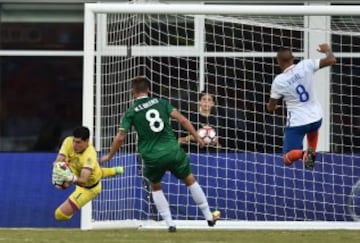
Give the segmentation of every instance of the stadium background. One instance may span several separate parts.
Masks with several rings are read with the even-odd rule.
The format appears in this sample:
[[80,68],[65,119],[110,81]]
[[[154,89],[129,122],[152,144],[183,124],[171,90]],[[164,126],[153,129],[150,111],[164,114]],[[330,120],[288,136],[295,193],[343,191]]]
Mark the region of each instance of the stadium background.
[[[69,191],[59,192],[50,185],[50,165],[55,156],[56,151],[62,138],[70,133],[72,128],[81,123],[81,117],[83,25],[83,1],[72,0],[54,1],[45,0],[31,1],[20,0],[6,1],[0,0],[0,167],[0,191],[4,192],[0,200],[1,209],[0,218],[0,227],[79,227],[79,214],[71,222],[61,223],[53,221],[53,211],[60,202],[66,197]],[[342,148],[332,148],[341,151],[350,150],[351,141],[344,137]],[[302,1],[273,1],[280,3],[302,3]],[[359,133],[359,130],[344,132],[346,134]],[[254,1],[225,1],[229,2],[249,2],[254,3]],[[357,121],[343,121],[351,124]],[[266,169],[265,167],[255,168],[259,170]],[[356,73],[355,69],[347,72]],[[349,111],[349,113],[360,113],[355,111]],[[252,183],[251,177],[247,183]],[[256,180],[261,178],[252,178]]]

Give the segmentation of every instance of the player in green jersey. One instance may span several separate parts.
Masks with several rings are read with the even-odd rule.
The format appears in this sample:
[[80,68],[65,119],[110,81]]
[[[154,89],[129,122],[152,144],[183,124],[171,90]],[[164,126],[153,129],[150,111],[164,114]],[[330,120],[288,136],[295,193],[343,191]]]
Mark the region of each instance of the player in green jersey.
[[170,232],[176,232],[176,227],[172,219],[168,202],[164,195],[161,186],[161,180],[166,171],[170,171],[175,177],[182,180],[189,189],[194,200],[201,210],[209,226],[214,226],[221,214],[217,211],[211,213],[206,196],[191,171],[190,162],[188,157],[184,151],[179,145],[177,140],[170,125],[170,117],[177,120],[195,139],[203,147],[204,143],[197,133],[190,121],[186,118],[169,103],[165,100],[148,96],[150,86],[148,81],[145,77],[137,76],[132,83],[132,94],[135,99],[134,103],[125,113],[122,119],[119,131],[113,140],[109,153],[101,158],[102,163],[111,159],[119,149],[125,140],[127,133],[134,127],[138,136],[138,149],[140,154],[144,161],[145,166],[144,171],[144,175],[151,181],[152,195],[153,199],[158,211],[166,223]]

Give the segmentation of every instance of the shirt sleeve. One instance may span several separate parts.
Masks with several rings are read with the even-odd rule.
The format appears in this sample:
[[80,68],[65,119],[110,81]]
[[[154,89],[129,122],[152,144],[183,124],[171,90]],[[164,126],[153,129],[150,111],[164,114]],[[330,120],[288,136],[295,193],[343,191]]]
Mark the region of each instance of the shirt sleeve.
[[65,158],[66,161],[69,157],[69,149],[71,146],[72,141],[71,137],[66,137],[68,138],[65,138],[62,144],[58,154],[60,154],[66,157]]
[[131,129],[132,123],[132,116],[129,110],[124,114],[124,115],[122,119],[121,118],[121,122],[119,130],[121,130],[125,132],[127,132]]
[[320,69],[320,59],[313,60],[314,62],[314,71],[316,71]]
[[318,70],[319,70],[320,66],[320,59],[306,59],[308,60],[304,60],[306,67],[307,68],[312,71],[314,72]]
[[90,149],[92,150],[86,151],[86,152],[83,156],[82,166],[83,168],[87,168],[93,170],[98,164],[97,157],[94,149]]
[[166,100],[162,100],[160,101],[165,107],[165,109],[168,114],[169,114],[173,111],[177,109],[175,108]]
[[282,94],[280,84],[279,86],[278,80],[276,77],[272,84],[271,89],[270,98],[277,99],[281,99],[283,95]]

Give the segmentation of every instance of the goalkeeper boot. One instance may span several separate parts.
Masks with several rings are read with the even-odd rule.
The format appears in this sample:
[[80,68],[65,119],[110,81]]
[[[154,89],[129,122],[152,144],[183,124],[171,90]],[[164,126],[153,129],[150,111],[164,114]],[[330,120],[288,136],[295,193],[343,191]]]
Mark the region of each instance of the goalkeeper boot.
[[171,226],[168,228],[168,232],[172,233],[176,232],[176,227],[175,226]]
[[221,215],[220,211],[214,211],[213,213],[212,211],[213,220],[208,220],[207,223],[208,221],[208,226],[211,227],[215,226],[216,222],[216,221],[220,219]]
[[113,167],[115,168],[115,175],[120,175],[124,172],[124,168],[122,166]]
[[307,151],[304,152],[303,159],[304,164],[306,169],[313,169],[315,166],[316,153],[315,152],[312,148],[308,148]]

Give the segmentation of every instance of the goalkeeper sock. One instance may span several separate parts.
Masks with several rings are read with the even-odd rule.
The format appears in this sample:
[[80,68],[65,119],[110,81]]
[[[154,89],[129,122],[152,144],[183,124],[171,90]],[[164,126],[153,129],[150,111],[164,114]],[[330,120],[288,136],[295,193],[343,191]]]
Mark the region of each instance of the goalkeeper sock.
[[202,189],[198,183],[196,181],[195,183],[188,187],[191,193],[193,199],[198,206],[202,212],[205,218],[209,221],[213,220],[213,216],[211,212],[205,195]]
[[71,219],[73,215],[65,215],[58,207],[55,212],[55,219],[59,221],[63,221]]
[[119,166],[118,167],[106,168],[101,168],[102,172],[102,178],[108,177],[112,177],[117,175],[121,175],[122,174],[124,170],[123,167]]
[[101,168],[102,172],[102,178],[111,177],[115,176],[116,175],[116,171],[115,168]]
[[174,222],[173,222],[171,213],[169,205],[167,200],[164,195],[162,190],[157,190],[159,191],[153,191],[152,194],[153,200],[155,204],[158,211],[166,223],[168,227],[175,226]]

